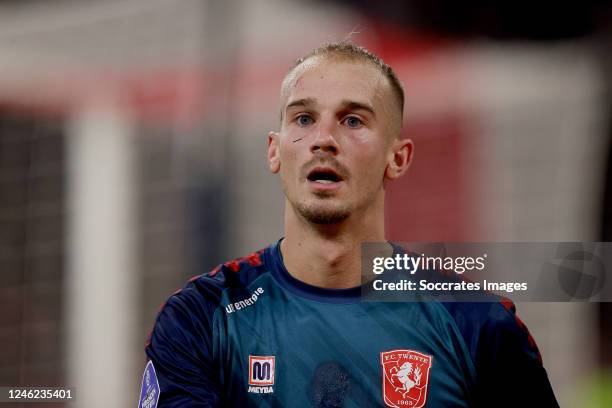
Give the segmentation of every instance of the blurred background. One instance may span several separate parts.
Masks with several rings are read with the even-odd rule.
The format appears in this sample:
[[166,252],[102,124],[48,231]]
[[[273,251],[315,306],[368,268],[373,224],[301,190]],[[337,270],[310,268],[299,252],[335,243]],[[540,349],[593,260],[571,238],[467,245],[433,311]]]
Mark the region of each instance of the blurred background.
[[[533,2],[504,0],[492,1],[255,0],[249,1],[182,0],[0,0],[0,385],[76,387],[77,403],[44,406],[136,407],[145,360],[143,346],[161,303],[192,276],[206,272],[218,263],[262,248],[282,236],[283,195],[277,178],[268,172],[265,159],[267,131],[278,129],[280,82],[294,59],[324,42],[350,38],[382,56],[397,72],[406,89],[405,135],[415,139],[415,162],[406,177],[389,188],[387,230],[389,239],[421,241],[612,241],[612,11],[605,1]],[[612,406],[612,308],[609,303],[521,303],[517,308],[539,345],[554,388],[562,407]]]

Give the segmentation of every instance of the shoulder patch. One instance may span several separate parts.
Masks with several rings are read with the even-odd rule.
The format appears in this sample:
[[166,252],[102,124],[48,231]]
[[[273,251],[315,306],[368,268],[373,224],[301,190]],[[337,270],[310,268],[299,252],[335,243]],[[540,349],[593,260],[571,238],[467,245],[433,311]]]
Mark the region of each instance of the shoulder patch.
[[138,408],[156,408],[158,403],[160,391],[159,383],[156,374],[152,361],[149,361],[146,366],[143,375],[141,390]]

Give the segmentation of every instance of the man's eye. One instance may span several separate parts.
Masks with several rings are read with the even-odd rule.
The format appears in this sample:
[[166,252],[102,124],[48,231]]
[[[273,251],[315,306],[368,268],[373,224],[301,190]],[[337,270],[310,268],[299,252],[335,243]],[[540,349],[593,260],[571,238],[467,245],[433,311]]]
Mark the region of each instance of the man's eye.
[[350,128],[358,128],[363,125],[363,123],[360,119],[356,117],[351,116],[344,119],[344,123]]
[[312,124],[313,121],[311,117],[307,115],[301,115],[296,118],[297,122],[300,126],[307,126],[311,124]]

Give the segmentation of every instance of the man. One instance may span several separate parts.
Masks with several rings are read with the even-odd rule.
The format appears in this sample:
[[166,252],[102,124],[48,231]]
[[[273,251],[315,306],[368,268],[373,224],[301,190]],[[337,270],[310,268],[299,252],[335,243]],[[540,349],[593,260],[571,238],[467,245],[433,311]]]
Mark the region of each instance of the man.
[[[390,67],[365,49],[345,42],[320,47],[298,61],[281,84],[281,131],[268,134],[268,162],[270,170],[280,176],[286,198],[284,239],[247,257],[220,265],[209,273],[192,279],[181,291],[171,296],[159,315],[145,350],[148,358],[141,395],[141,406],[154,407],[278,406],[291,407],[388,407],[557,406],[536,346],[510,303],[360,302],[361,242],[385,242],[384,213],[385,184],[402,176],[409,167],[413,151],[412,141],[400,137],[404,99],[403,89]],[[396,250],[389,244],[390,255]]]

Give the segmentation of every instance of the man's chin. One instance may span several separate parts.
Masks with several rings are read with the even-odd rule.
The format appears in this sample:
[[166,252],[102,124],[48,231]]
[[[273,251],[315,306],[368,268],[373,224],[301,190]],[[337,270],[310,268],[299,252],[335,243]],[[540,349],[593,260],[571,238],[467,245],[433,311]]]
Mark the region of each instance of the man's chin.
[[296,210],[304,219],[313,224],[322,225],[338,224],[346,220],[350,215],[350,211],[345,208],[315,208],[307,206],[297,206]]

